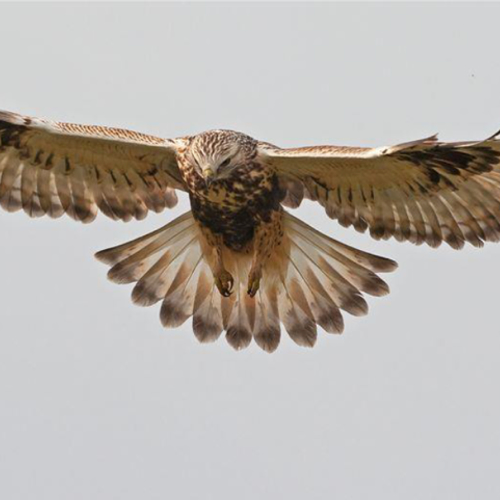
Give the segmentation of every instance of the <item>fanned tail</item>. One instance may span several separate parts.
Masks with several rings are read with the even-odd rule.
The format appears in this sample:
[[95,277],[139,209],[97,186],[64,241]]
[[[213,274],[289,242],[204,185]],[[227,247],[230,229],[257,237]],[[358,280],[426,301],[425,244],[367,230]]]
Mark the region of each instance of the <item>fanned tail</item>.
[[247,295],[247,281],[252,259],[251,248],[246,252],[236,252],[225,248],[223,254],[224,265],[234,278],[233,294],[229,297],[222,297],[214,284],[212,251],[208,246],[192,215],[189,211],[165,226],[138,239],[95,254],[98,259],[111,266],[107,276],[116,283],[136,283],[131,297],[137,305],[149,306],[161,301],[160,318],[164,327],[177,327],[192,317],[193,332],[200,342],[214,342],[225,331],[227,340],[232,347],[239,350],[248,346],[253,339],[264,351],[273,352],[279,346],[282,323],[290,337],[299,345],[312,347],[316,342],[318,325],[327,332],[342,333],[344,326],[341,310],[354,315],[367,314],[368,306],[361,292],[380,297],[390,292],[388,286],[376,273],[393,271],[397,266],[394,261],[363,252],[343,244],[324,235],[286,212],[283,221],[284,236],[282,242],[264,268],[260,289],[254,299]]

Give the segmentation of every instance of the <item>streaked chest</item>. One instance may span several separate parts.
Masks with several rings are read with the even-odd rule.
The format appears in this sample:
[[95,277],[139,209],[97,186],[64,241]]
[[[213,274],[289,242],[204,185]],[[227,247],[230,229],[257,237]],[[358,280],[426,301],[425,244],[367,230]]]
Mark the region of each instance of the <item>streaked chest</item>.
[[193,214],[200,224],[223,236],[226,245],[236,250],[242,249],[253,238],[255,226],[261,221],[269,219],[272,211],[279,209],[277,182],[274,172],[257,163],[252,163],[235,171],[232,175],[225,179],[216,180],[208,186],[198,173],[189,167],[184,171],[185,181],[189,188],[190,197]]

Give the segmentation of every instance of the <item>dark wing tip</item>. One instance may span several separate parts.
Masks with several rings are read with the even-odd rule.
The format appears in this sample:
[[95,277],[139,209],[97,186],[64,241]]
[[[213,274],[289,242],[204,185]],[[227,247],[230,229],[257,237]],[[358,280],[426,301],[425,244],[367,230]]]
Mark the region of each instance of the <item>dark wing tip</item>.
[[486,139],[486,141],[496,140],[500,139],[500,130],[497,131],[497,132]]

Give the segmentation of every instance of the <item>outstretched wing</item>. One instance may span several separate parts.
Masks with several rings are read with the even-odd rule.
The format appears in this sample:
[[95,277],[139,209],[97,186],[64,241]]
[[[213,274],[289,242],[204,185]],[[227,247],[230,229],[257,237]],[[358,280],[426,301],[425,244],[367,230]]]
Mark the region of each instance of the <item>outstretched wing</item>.
[[91,222],[96,216],[98,209],[111,218],[126,220],[144,218],[149,210],[158,212],[177,203],[175,189],[184,189],[175,156],[175,142],[122,129],[51,122],[0,111],[0,206],[9,211],[23,210],[32,217],[44,216],[59,217],[65,213],[78,221]]
[[454,248],[461,248],[466,241],[481,247],[484,241],[498,241],[500,237],[500,146],[499,133],[486,140],[477,142],[448,143],[438,142],[435,136],[429,138],[390,147],[374,148],[351,148],[324,146],[289,149],[280,149],[264,143],[259,144],[260,153],[276,168],[284,196],[283,204],[295,207],[306,197],[319,202],[330,216],[346,227],[353,226],[363,233],[367,228],[375,239],[385,239],[394,237],[400,241],[408,240],[417,244],[426,243],[434,247],[445,241]]

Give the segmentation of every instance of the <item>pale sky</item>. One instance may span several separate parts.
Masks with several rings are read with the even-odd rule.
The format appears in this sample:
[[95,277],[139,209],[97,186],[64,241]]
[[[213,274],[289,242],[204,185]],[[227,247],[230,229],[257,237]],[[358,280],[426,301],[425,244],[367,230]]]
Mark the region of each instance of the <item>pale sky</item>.
[[[161,328],[156,307],[142,309],[130,303],[131,286],[119,286],[106,280],[107,268],[92,258],[95,251],[124,242],[159,227],[189,208],[184,194],[177,209],[126,224],[100,218],[86,227],[69,219],[29,219],[25,214],[0,212],[0,304],[0,499],[11,500],[260,499],[496,499],[500,498],[500,348],[499,303],[500,245],[457,252],[443,246],[437,250],[393,242],[378,242],[329,220],[320,207],[307,202],[295,213],[315,227],[347,244],[397,260],[401,268],[385,277],[393,290],[388,297],[369,298],[370,314],[362,318],[346,317],[346,332],[340,337],[321,332],[315,349],[301,349],[285,336],[277,352],[269,356],[253,345],[244,352],[234,352],[223,339],[212,345],[198,345],[189,323],[174,331]],[[0,108],[58,120],[119,126],[168,137],[219,127],[236,129],[281,146],[324,144],[378,146],[420,138],[439,131],[443,140],[481,139],[500,129],[500,5],[444,4],[369,5],[355,4],[198,4],[28,5],[0,4],[2,68],[0,72]]]

